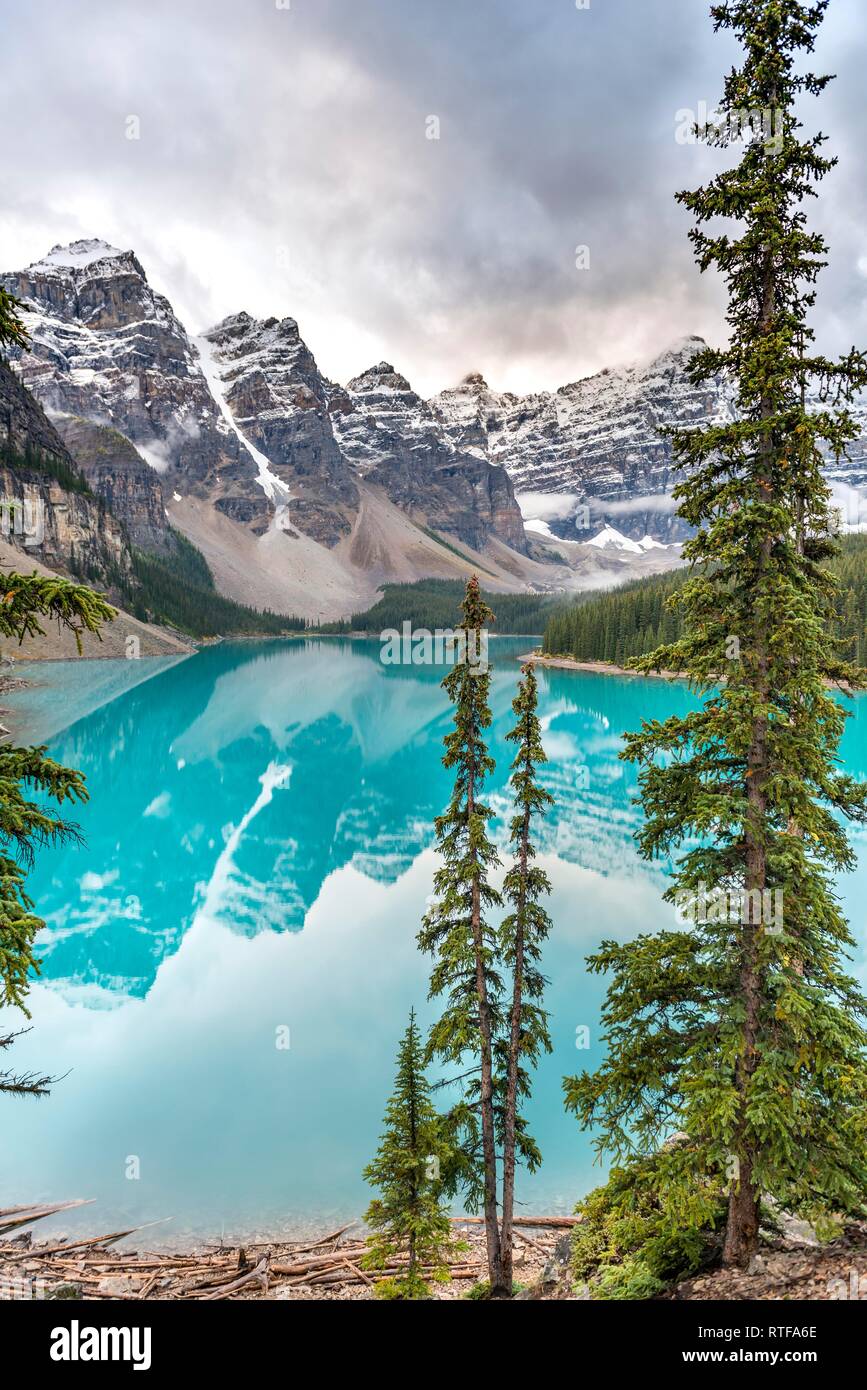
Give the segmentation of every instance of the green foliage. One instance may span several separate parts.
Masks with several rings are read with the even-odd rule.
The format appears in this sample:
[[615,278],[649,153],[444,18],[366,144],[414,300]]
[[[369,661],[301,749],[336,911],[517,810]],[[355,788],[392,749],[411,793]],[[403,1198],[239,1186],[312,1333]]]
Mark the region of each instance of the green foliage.
[[105,566],[92,570],[73,559],[69,567],[81,577],[95,581],[99,576],[120,593],[124,605],[132,615],[141,621],[167,624],[195,638],[235,635],[275,635],[303,631],[306,626],[305,619],[252,609],[224,597],[217,592],[210,569],[203,554],[177,531],[169,530],[173,553],[169,556],[133,549],[131,572],[111,565],[105,575]]
[[[536,852],[531,833],[533,817],[542,815],[554,799],[538,782],[537,768],[548,760],[542,744],[536,676],[531,662],[524,667],[512,708],[517,722],[505,737],[517,746],[510,781],[515,810],[510,825],[510,842],[514,858],[503,883],[503,897],[512,909],[502,919],[498,933],[499,959],[512,977],[512,996],[505,1040],[498,1040],[495,1089],[498,1098],[497,1117],[503,1132],[503,1226],[508,1263],[510,1258],[516,1152],[532,1171],[541,1164],[541,1155],[525,1124],[520,1108],[531,1092],[530,1068],[535,1067],[541,1054],[552,1050],[547,1014],[541,1006],[546,980],[540,969],[542,947],[551,929],[551,919],[539,900],[552,890],[547,874],[534,863]],[[512,1268],[506,1269],[505,1276],[509,1281]]]
[[460,1247],[453,1241],[440,1172],[450,1155],[424,1072],[422,1042],[413,1011],[399,1048],[395,1090],[386,1108],[385,1128],[375,1160],[364,1170],[365,1179],[381,1193],[370,1205],[364,1218],[373,1231],[363,1263],[370,1270],[383,1270],[397,1263],[404,1265],[395,1276],[377,1282],[377,1296],[387,1299],[416,1299],[430,1296],[429,1278],[442,1283],[449,1278],[448,1255]]
[[0,286],[0,360],[5,359],[7,347],[15,347],[26,349],[29,345],[29,338],[20,316],[21,302]]
[[80,635],[86,631],[98,636],[101,624],[114,618],[116,612],[105,599],[85,586],[57,576],[43,577],[36,574],[27,576],[11,572],[0,574],[0,636],[12,638],[18,643],[26,637],[45,635],[40,619],[45,618],[74,633],[80,649]]
[[[547,878],[537,865],[530,833],[531,820],[551,799],[536,781],[536,768],[545,758],[537,712],[537,687],[532,667],[525,668],[513,706],[517,724],[507,737],[518,745],[511,771],[516,810],[510,826],[515,860],[505,878],[503,896],[491,884],[491,873],[500,861],[487,829],[493,814],[482,799],[485,780],[495,768],[483,735],[491,723],[489,671],[472,660],[480,651],[479,635],[493,618],[475,576],[467,583],[458,630],[466,634],[464,659],[451,668],[442,683],[454,704],[453,727],[445,739],[444,766],[456,774],[449,807],[435,822],[442,863],[434,878],[435,900],[424,919],[418,938],[420,948],[434,957],[429,997],[445,999],[442,1011],[430,1030],[426,1056],[460,1068],[461,1097],[443,1119],[454,1156],[445,1177],[449,1192],[461,1189],[469,1209],[484,1205],[490,1281],[496,1297],[507,1296],[511,1285],[511,1231],[516,1161],[536,1169],[542,1158],[519,1110],[530,1091],[529,1071],[542,1051],[550,1049],[547,1018],[540,1004],[545,982],[539,968],[540,949],[551,923],[538,899],[550,890]],[[503,1154],[502,1227],[498,1223],[497,1146]],[[511,908],[496,927],[489,918],[505,901]],[[503,973],[511,974],[511,990]]]
[[[719,269],[728,283],[730,347],[700,353],[692,366],[695,381],[726,372],[738,387],[736,418],[671,434],[683,477],[675,490],[681,518],[696,531],[684,550],[692,571],[676,593],[683,619],[682,635],[634,663],[637,670],[682,670],[705,700],[697,712],[646,723],[626,740],[625,758],[638,764],[645,819],[638,845],[647,859],[683,849],[667,898],[685,909],[704,890],[782,896],[782,920],[685,912],[683,929],[603,943],[589,966],[612,977],[603,1014],[609,1055],[598,1072],[565,1080],[567,1102],[585,1126],[596,1125],[598,1146],[616,1155],[651,1151],[674,1129],[689,1139],[667,1176],[661,1203],[671,1226],[703,1224],[695,1203],[702,1173],[714,1174],[731,1188],[724,1260],[742,1264],[756,1246],[760,1198],[805,1215],[818,1210],[863,1213],[867,1183],[867,1002],[842,963],[854,943],[834,890],[833,875],[854,866],[844,821],[867,822],[867,787],[839,770],[838,748],[846,714],[828,685],[861,686],[863,673],[842,659],[833,632],[837,586],[829,565],[836,519],[822,469],[827,457],[839,460],[858,431],[847,405],[867,381],[867,359],[854,350],[837,363],[811,354],[808,315],[825,252],[824,240],[806,229],[805,203],[832,164],[821,155],[823,136],[804,138],[795,112],[804,93],[820,93],[828,79],[795,71],[796,56],[810,50],[827,4],[777,0],[731,0],[712,9],[717,27],[733,28],[747,54],[726,79],[722,116],[749,110],[775,113],[776,138],[748,140],[739,163],[696,192],[678,195],[699,223],[691,234],[700,267]],[[817,382],[823,408],[807,410],[807,381]],[[717,231],[719,217],[740,223],[737,235]],[[711,143],[728,144],[724,128]]]
[[[488,1281],[479,1281],[470,1287],[463,1295],[464,1299],[470,1301],[486,1301],[492,1298],[492,1284]],[[514,1281],[511,1286],[511,1297],[520,1292],[522,1286]]]
[[572,1271],[577,1284],[588,1285],[592,1299],[629,1300],[652,1298],[664,1291],[667,1286],[696,1272],[718,1252],[726,1208],[726,1194],[718,1177],[704,1171],[688,1207],[675,1214],[669,1207],[668,1196],[673,1174],[684,1168],[693,1176],[696,1172],[693,1153],[676,1142],[652,1157],[637,1159],[612,1170],[607,1183],[591,1192],[575,1208],[582,1221],[572,1231]]
[[[26,999],[30,978],[40,967],[34,952],[34,938],[43,925],[26,893],[24,866],[30,865],[37,847],[79,837],[78,829],[50,807],[85,801],[87,795],[82,773],[61,766],[46,755],[45,747],[21,747],[0,743],[0,1006],[15,1006],[27,1015]],[[42,635],[41,619],[50,618],[79,637],[83,631],[98,634],[101,623],[113,619],[114,611],[101,596],[67,580],[2,572],[0,576],[0,635],[19,640],[26,635]],[[0,1072],[0,1092],[42,1094],[48,1079],[16,1078]],[[7,1047],[12,1037],[0,1040],[0,1046]]]
[[[504,1036],[503,980],[499,970],[497,933],[488,914],[501,905],[501,898],[490,882],[490,872],[500,861],[487,829],[493,813],[481,799],[485,780],[495,768],[483,736],[491,721],[489,702],[490,673],[466,659],[450,668],[442,683],[454,705],[454,726],[445,739],[444,767],[456,773],[450,805],[435,823],[439,850],[444,862],[434,877],[435,900],[425,917],[417,939],[420,949],[434,956],[428,997],[445,999],[443,1011],[428,1035],[427,1058],[461,1066],[469,1056],[475,1065],[466,1082],[467,1098],[453,1112],[466,1122],[465,1147],[475,1153],[481,1145],[479,1167],[468,1167],[467,1203],[472,1206],[482,1199],[496,1220],[496,1163],[494,1149],[494,1105],[493,1066],[495,1042]],[[465,632],[468,652],[492,619],[475,577],[467,585],[459,628]]]
[[14,474],[33,474],[56,481],[67,492],[93,496],[89,485],[81,473],[62,457],[29,444],[22,450],[5,444],[0,446],[0,466],[6,467]]
[[[425,579],[413,583],[384,585],[382,597],[367,611],[353,615],[350,623],[326,624],[323,631],[337,631],[380,632],[389,628],[400,630],[402,623],[407,621],[415,628],[447,630],[453,626],[455,611],[461,600],[465,587],[460,580]],[[503,634],[527,635],[540,633],[544,630],[547,617],[558,605],[559,601],[548,596],[527,593],[494,595],[482,592],[483,601],[488,605],[496,603],[497,615],[492,621],[496,630]]]
[[[567,609],[552,614],[545,627],[542,650],[551,655],[571,656],[580,661],[599,661],[624,666],[633,659],[653,653],[658,647],[681,641],[686,629],[686,617],[678,599],[689,574],[684,569],[631,582],[614,591],[589,594]],[[867,664],[867,535],[852,535],[842,538],[838,550],[826,563],[838,586],[831,602],[831,635],[840,642],[841,657],[858,665]]]

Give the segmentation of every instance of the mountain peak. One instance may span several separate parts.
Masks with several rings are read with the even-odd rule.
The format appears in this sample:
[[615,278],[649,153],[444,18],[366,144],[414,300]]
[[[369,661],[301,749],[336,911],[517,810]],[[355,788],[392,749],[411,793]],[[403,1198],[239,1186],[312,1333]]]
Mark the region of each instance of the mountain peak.
[[301,341],[297,321],[290,317],[279,319],[273,316],[263,320],[258,320],[246,311],[239,311],[229,315],[200,335],[210,342],[216,343],[243,338],[259,342],[262,346],[277,339],[288,339],[295,345]]
[[376,392],[381,393],[414,395],[411,385],[405,377],[395,370],[391,363],[381,361],[348,382],[347,388],[351,393],[362,394]]
[[99,238],[88,238],[74,241],[67,244],[56,244],[46,256],[28,267],[30,271],[45,269],[78,270],[83,269],[102,261],[119,259],[125,257],[134,258],[131,251],[123,251]]
[[707,348],[708,344],[701,336],[692,334],[681,336],[670,343],[666,349],[655,356],[654,361],[660,361],[670,359],[680,359],[686,356],[690,357]]
[[488,384],[481,372],[473,371],[464,376],[460,384],[461,387],[479,391],[488,390]]

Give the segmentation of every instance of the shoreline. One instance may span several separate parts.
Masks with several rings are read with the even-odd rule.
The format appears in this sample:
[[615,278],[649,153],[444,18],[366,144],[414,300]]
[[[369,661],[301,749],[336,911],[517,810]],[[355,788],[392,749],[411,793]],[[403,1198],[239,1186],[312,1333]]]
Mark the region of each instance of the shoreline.
[[[516,658],[523,664],[529,663],[555,669],[562,669],[580,672],[637,679],[663,680],[669,683],[676,682],[688,684],[690,679],[686,673],[666,670],[652,671],[639,671],[600,661],[579,661],[573,658],[549,656],[541,653],[533,652]],[[826,689],[838,691],[847,698],[852,699],[867,692],[859,687],[855,689],[826,680],[824,684]],[[725,677],[718,677],[718,684],[725,684]]]
[[551,656],[541,653],[533,652],[516,658],[523,663],[530,663],[556,669],[574,670],[587,673],[627,677],[635,679],[656,679],[686,682],[688,678],[685,673],[664,670],[648,672],[644,672],[601,661],[580,661],[570,657]]
[[[180,1246],[167,1241],[154,1248],[141,1243],[141,1233],[154,1223],[129,1227],[121,1232],[65,1239],[56,1232],[46,1239],[22,1245],[13,1236],[44,1218],[88,1203],[80,1200],[0,1210],[0,1259],[21,1283],[21,1297],[32,1297],[34,1287],[47,1299],[208,1301],[219,1299],[311,1301],[320,1299],[365,1300],[374,1297],[377,1280],[399,1272],[405,1262],[398,1257],[383,1271],[367,1271],[361,1262],[367,1251],[367,1232],[362,1219],[350,1220],[335,1229],[311,1229],[306,1235],[221,1239]],[[577,1217],[516,1217],[515,1271],[526,1284],[541,1285],[558,1246],[563,1250],[562,1267],[568,1265],[568,1239]],[[432,1285],[431,1297],[444,1300],[463,1299],[486,1275],[485,1229],[479,1217],[451,1217],[456,1245],[449,1254],[450,1282]],[[123,1248],[118,1241],[133,1238],[134,1248]]]

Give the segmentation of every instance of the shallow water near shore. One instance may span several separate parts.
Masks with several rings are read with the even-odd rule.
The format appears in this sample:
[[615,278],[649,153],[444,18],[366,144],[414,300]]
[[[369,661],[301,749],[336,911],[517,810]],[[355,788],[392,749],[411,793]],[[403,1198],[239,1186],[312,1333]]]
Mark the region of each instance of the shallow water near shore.
[[[393,1077],[395,1047],[411,1004],[426,1021],[428,965],[414,941],[436,869],[433,821],[448,799],[450,780],[439,761],[450,715],[439,668],[383,666],[375,640],[222,643],[163,669],[51,738],[51,755],[86,772],[92,800],[75,814],[87,842],[43,851],[29,884],[47,928],[39,939],[44,973],[31,992],[33,1027],[9,1055],[16,1069],[66,1074],[44,1101],[5,1102],[0,1147],[0,1189],[5,1203],[92,1197],[93,1205],[54,1219],[53,1228],[88,1233],[172,1217],[147,1233],[147,1244],[316,1230],[360,1216],[370,1195],[360,1173],[374,1151]],[[554,1052],[540,1064],[529,1117],[545,1158],[539,1174],[522,1177],[518,1195],[526,1210],[564,1213],[602,1176],[588,1138],[562,1108],[561,1077],[600,1060],[598,1013],[604,985],[586,974],[583,957],[604,937],[627,937],[674,922],[674,912],[659,900],[667,866],[643,864],[631,838],[639,823],[634,770],[618,760],[621,732],[694,703],[683,684],[540,668],[540,709],[549,759],[544,779],[557,800],[539,833],[541,859],[552,880],[553,933],[545,957]],[[492,641],[491,746],[498,763],[487,793],[500,843],[507,837],[510,706],[527,637]],[[867,836],[855,832],[860,865],[840,885],[860,944],[855,969],[864,979]],[[846,733],[843,756],[850,771],[867,776],[867,703],[860,699]],[[590,1029],[590,1050],[577,1049],[584,1026]]]

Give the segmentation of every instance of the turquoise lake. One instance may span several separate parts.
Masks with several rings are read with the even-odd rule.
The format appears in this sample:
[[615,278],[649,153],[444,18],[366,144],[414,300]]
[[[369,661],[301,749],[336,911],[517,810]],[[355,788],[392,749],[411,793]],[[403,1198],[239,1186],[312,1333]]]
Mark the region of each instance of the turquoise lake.
[[[428,965],[414,941],[437,867],[432,822],[449,797],[449,777],[439,762],[450,715],[439,668],[383,666],[374,640],[303,640],[217,645],[164,669],[50,738],[51,755],[85,771],[92,800],[75,814],[86,843],[41,852],[29,888],[48,927],[38,940],[44,969],[30,996],[33,1030],[17,1042],[6,1065],[64,1075],[46,1100],[3,1102],[0,1159],[1,1204],[85,1197],[95,1202],[55,1224],[88,1233],[172,1218],[148,1234],[148,1243],[303,1231],[359,1217],[370,1197],[360,1172],[374,1152],[392,1079],[396,1044],[412,1004],[426,1020]],[[520,1182],[519,1199],[531,1211],[565,1212],[601,1177],[590,1139],[562,1109],[561,1078],[600,1059],[598,1015],[604,984],[585,973],[584,957],[602,937],[628,937],[677,920],[660,898],[666,866],[642,863],[632,840],[639,821],[634,770],[617,759],[622,731],[692,704],[685,687],[657,681],[544,669],[539,673],[548,785],[557,802],[537,836],[551,881],[554,928],[545,959],[554,1050],[539,1068],[530,1117],[545,1158],[541,1172]],[[493,640],[491,748],[498,761],[488,792],[497,840],[505,844],[509,806],[507,732],[523,639]],[[860,867],[839,884],[860,944],[855,969],[865,979],[867,835],[854,831]],[[83,668],[68,662],[45,673],[45,690],[17,698],[73,704]],[[843,755],[849,769],[867,776],[867,701],[861,699],[847,730]],[[576,1029],[590,1027],[590,1051],[576,1049]]]

